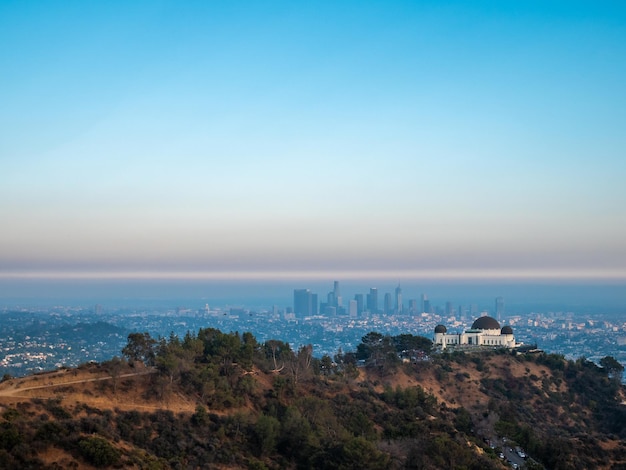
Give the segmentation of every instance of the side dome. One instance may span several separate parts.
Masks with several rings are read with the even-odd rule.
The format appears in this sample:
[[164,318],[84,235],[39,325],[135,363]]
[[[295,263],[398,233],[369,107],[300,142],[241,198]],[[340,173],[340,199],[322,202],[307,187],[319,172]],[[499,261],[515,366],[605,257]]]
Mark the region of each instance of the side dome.
[[507,325],[502,328],[501,333],[503,335],[512,335],[513,333],[513,331],[511,327]]
[[435,328],[435,333],[445,333],[447,332],[447,328],[443,325],[437,325]]
[[475,320],[472,325],[472,329],[489,330],[500,330],[500,325],[497,320],[491,317],[487,316],[483,316]]

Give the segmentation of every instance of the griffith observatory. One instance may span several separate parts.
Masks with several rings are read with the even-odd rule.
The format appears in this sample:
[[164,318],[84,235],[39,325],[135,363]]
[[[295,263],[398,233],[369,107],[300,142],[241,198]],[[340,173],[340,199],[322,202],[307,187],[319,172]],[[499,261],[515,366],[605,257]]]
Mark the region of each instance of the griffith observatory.
[[442,349],[450,347],[483,347],[506,348],[514,348],[520,345],[516,343],[512,328],[508,326],[501,327],[497,320],[489,316],[482,316],[475,320],[470,329],[465,330],[463,333],[448,333],[447,328],[443,325],[436,325],[434,332],[434,345]]

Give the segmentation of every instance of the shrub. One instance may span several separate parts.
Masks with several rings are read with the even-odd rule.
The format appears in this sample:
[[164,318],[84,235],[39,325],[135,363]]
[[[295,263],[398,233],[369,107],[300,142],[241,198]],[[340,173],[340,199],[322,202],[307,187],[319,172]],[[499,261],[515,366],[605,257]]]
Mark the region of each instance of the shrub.
[[106,440],[100,437],[93,436],[81,439],[78,444],[82,457],[96,467],[104,467],[114,465],[118,463],[120,459],[120,452]]

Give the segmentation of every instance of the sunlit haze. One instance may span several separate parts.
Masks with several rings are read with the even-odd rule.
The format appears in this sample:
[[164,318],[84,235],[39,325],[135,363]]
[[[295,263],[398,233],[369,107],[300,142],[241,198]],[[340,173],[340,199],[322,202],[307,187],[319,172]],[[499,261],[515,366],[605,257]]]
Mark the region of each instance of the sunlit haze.
[[133,2],[1,2],[0,7],[0,124],[0,279],[418,279],[591,279],[626,280],[626,8],[625,2],[483,2],[208,2],[139,1]]

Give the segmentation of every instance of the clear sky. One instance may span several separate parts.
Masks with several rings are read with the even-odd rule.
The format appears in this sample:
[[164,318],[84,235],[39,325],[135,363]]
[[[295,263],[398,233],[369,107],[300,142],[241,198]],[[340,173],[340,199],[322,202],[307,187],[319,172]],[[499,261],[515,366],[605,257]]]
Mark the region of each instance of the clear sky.
[[376,275],[392,279],[412,277],[608,278],[626,280],[626,2],[620,1],[234,1],[4,1],[0,1],[0,277],[308,277],[331,278]]

